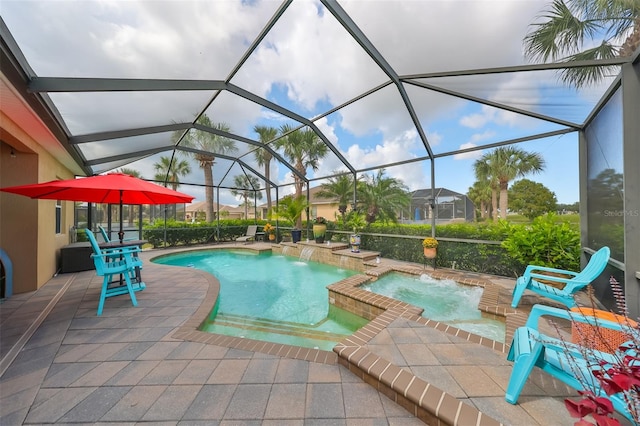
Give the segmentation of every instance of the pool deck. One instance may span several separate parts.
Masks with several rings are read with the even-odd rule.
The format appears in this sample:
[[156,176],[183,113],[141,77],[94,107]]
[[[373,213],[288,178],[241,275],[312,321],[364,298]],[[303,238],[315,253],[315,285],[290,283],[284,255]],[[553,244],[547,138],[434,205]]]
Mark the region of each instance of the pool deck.
[[[0,425],[82,424],[243,425],[418,425],[422,424],[493,425],[573,425],[564,405],[564,397],[578,394],[545,374],[535,370],[517,406],[503,400],[512,364],[506,360],[505,345],[493,343],[426,320],[400,305],[390,308],[352,336],[339,344],[332,352],[279,345],[198,332],[197,327],[211,309],[219,287],[215,277],[193,268],[179,268],[150,263],[149,259],[176,250],[145,250],[143,276],[148,288],[136,294],[139,306],[133,307],[127,295],[107,299],[102,317],[95,316],[101,279],[92,271],[56,275],[36,292],[15,295],[0,304]],[[384,260],[372,268],[421,268],[428,273],[444,274],[463,280],[488,280],[499,290],[493,296],[499,304],[508,303],[513,280],[428,267]],[[270,250],[271,244],[258,242],[241,248]],[[536,296],[525,297],[523,317]],[[231,244],[211,246],[215,248],[235,247]]]

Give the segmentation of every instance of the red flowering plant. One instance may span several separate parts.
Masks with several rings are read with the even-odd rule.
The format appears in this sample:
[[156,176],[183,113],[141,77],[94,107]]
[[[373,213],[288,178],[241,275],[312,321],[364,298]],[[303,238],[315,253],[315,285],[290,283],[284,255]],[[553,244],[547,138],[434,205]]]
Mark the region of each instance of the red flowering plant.
[[[596,365],[591,365],[591,370],[595,383],[589,382],[585,379],[581,380],[584,390],[579,392],[582,398],[576,401],[569,399],[565,399],[565,405],[571,416],[580,420],[573,424],[577,426],[621,426],[620,421],[614,417],[615,409],[610,397],[615,395],[624,402],[625,416],[635,424],[640,424],[640,330],[637,323],[629,319],[624,294],[619,283],[612,275],[610,283],[619,313],[615,317],[625,329],[625,338],[631,339],[612,349],[613,355],[606,360],[601,358]],[[610,338],[601,334],[596,322],[596,327],[592,327],[588,336],[582,335],[580,337],[583,343],[584,359],[598,359],[598,353],[593,347],[598,345],[610,348]],[[593,291],[589,286],[589,294],[593,301]],[[585,419],[590,415],[595,423]],[[580,328],[573,328],[581,334]]]

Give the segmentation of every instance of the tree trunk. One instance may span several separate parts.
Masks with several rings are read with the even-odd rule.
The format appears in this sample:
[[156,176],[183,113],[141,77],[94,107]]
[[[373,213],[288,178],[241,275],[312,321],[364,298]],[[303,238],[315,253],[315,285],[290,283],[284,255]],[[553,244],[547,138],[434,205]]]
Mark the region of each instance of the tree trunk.
[[507,215],[508,203],[508,181],[500,182],[500,215],[502,219],[506,219]]
[[630,36],[625,40],[620,49],[619,54],[622,57],[631,56],[640,45],[640,18],[637,18],[634,22],[634,29]]
[[212,222],[214,217],[214,209],[213,204],[214,200],[213,185],[213,163],[207,163],[204,168],[205,188],[206,214],[206,222]]
[[493,221],[497,221],[498,210],[498,206],[497,191],[494,189],[492,189],[492,195],[491,193],[492,201],[492,213],[491,211],[492,216],[491,216]]
[[[302,190],[304,183],[302,179],[295,175],[295,193],[296,199],[302,195]],[[295,167],[302,176],[306,176],[306,171],[301,161],[298,161]],[[302,217],[299,217],[295,225],[296,228],[301,229],[302,227]],[[308,220],[308,213],[307,217]],[[307,211],[308,212],[308,208]]]
[[272,204],[271,193],[270,189],[271,189],[269,182],[270,178],[270,158],[267,158],[265,164],[265,179],[266,177],[265,186],[266,190],[267,206],[267,214],[269,215],[271,211]]

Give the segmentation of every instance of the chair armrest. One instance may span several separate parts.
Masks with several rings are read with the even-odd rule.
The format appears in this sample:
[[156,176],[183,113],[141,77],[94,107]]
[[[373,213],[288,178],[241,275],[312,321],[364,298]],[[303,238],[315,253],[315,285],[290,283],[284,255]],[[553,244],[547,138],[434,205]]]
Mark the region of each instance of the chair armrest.
[[566,284],[572,281],[574,277],[573,276],[569,278],[552,276],[552,275],[539,274],[535,273],[532,273],[528,276],[537,280],[543,280],[561,283],[565,283]]
[[116,254],[120,255],[127,254],[131,254],[141,252],[141,249],[137,246],[121,246],[123,247],[118,247],[102,249],[103,252],[111,254]]
[[628,326],[617,322],[591,316],[554,307],[537,304],[533,306],[525,326],[538,331],[538,325],[539,319],[543,316],[549,316],[576,322],[584,323],[614,330],[620,330],[630,332],[638,332],[637,329]]
[[536,274],[531,271],[540,270],[538,271],[543,271],[559,273],[574,276],[578,275],[579,272],[577,272],[566,270],[548,267],[533,265],[528,265],[525,270],[524,274],[522,275],[529,275]]

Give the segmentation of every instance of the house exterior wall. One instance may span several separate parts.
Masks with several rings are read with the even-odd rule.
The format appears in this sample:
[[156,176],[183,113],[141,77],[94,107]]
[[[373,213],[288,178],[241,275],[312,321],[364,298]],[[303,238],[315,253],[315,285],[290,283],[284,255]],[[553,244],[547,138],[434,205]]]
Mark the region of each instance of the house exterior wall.
[[340,214],[337,203],[334,204],[330,203],[324,202],[322,203],[318,203],[312,204],[310,209],[311,215],[312,220],[318,217],[323,217],[329,221],[334,222],[340,219]]
[[[69,229],[73,224],[73,202],[62,202],[61,233],[55,234],[55,221],[56,200],[33,200],[23,196],[0,192],[0,246],[8,255],[13,265],[13,294],[36,290],[46,283],[58,270],[60,248],[69,244]],[[37,183],[51,180],[73,178],[73,173],[56,159],[29,134],[28,130],[23,129],[0,111],[1,134],[0,166],[0,187]],[[12,147],[16,156],[10,155]]]

